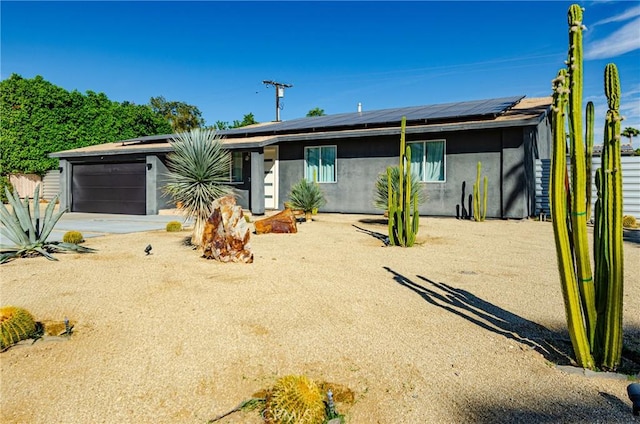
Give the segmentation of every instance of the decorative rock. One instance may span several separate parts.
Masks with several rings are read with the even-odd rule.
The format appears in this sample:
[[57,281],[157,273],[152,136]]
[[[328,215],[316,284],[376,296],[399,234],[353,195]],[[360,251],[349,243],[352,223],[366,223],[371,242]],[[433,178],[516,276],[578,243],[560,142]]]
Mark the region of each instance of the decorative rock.
[[210,259],[215,259],[222,262],[230,262],[253,263],[253,254],[250,247],[250,229],[247,224],[241,207],[236,205],[235,198],[231,196],[225,196],[213,202],[212,208],[213,212],[206,222],[203,237],[203,257]]
[[277,233],[297,233],[297,223],[296,218],[292,210],[287,208],[280,212],[272,216],[254,222],[256,234]]

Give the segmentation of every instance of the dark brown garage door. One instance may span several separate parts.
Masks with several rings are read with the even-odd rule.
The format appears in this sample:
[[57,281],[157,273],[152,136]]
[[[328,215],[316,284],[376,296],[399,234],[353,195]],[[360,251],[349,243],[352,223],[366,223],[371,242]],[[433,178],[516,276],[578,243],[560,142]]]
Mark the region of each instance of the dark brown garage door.
[[73,165],[72,194],[72,212],[79,212],[106,213],[146,215],[146,163],[126,163],[100,164],[81,164]]

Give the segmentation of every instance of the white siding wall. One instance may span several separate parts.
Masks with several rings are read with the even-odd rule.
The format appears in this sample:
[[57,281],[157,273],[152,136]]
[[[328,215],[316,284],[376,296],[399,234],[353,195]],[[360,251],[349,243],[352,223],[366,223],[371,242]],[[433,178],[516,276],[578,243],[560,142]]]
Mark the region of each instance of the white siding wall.
[[54,197],[60,193],[60,170],[56,169],[47,172],[43,179],[43,197],[48,200],[52,200]]
[[[623,215],[633,215],[640,220],[640,156],[623,156],[621,159],[622,164],[623,182]],[[550,160],[536,160],[536,209],[540,211],[541,207],[548,215],[550,211],[549,208],[548,193],[550,169]],[[594,157],[592,161],[592,203],[595,203],[596,196],[595,181],[595,170],[601,167],[601,157]]]

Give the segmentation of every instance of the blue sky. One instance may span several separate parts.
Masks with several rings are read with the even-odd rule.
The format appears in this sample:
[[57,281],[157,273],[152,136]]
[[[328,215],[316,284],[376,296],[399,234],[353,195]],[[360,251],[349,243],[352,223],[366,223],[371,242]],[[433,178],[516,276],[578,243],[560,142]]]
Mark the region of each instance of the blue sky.
[[[388,2],[168,2],[18,2],[0,1],[1,23],[0,79],[5,79],[15,72],[28,79],[38,75],[68,90],[104,92],[110,99],[145,104],[154,95],[198,106],[207,124],[238,119],[251,112],[259,122],[275,120],[275,90],[261,83],[265,79],[294,85],[286,90],[280,117],[285,120],[303,117],[311,108],[320,107],[328,114],[356,111],[358,102],[367,110],[519,95],[534,97],[551,95],[551,82],[566,58],[568,35],[566,13],[571,2],[558,1]],[[640,1],[578,1],[585,9],[585,101],[592,100],[596,106],[596,144],[600,144],[606,104],[602,88],[605,63],[616,62],[621,76],[623,125],[640,129]]]

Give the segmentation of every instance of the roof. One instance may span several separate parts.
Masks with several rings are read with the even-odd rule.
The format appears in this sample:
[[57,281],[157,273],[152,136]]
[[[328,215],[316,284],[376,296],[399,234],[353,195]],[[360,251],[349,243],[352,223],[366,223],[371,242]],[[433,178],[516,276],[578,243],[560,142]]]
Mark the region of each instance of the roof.
[[355,112],[294,119],[289,121],[275,122],[270,125],[243,127],[222,132],[229,137],[242,136],[253,134],[278,134],[322,131],[351,128],[368,128],[395,125],[404,117],[406,118],[407,126],[430,123],[446,122],[477,119],[492,119],[503,114],[522,100],[526,96],[513,96],[501,98],[418,106],[386,109],[360,112]]
[[[389,120],[391,116],[395,116],[401,111],[413,113],[411,122],[408,117],[406,133],[437,133],[453,131],[537,125],[549,112],[552,101],[551,97],[537,98],[516,97],[496,99],[490,102],[485,101],[454,103],[442,105],[392,109],[371,112],[366,119],[368,123],[358,120],[355,113],[303,118],[290,121],[268,123],[219,132],[225,147],[232,150],[258,148],[287,141],[299,141],[322,140],[399,134],[401,117],[394,121]],[[169,134],[142,137],[52,153],[49,156],[59,158],[106,155],[116,155],[142,153],[167,153],[173,151],[169,142],[175,135]],[[349,118],[350,125],[332,125],[331,123],[344,122],[335,117]],[[466,116],[450,116],[455,111],[466,111]],[[323,127],[315,125],[320,118],[327,118]],[[442,113],[448,109],[449,114]],[[487,113],[478,114],[481,110]]]

